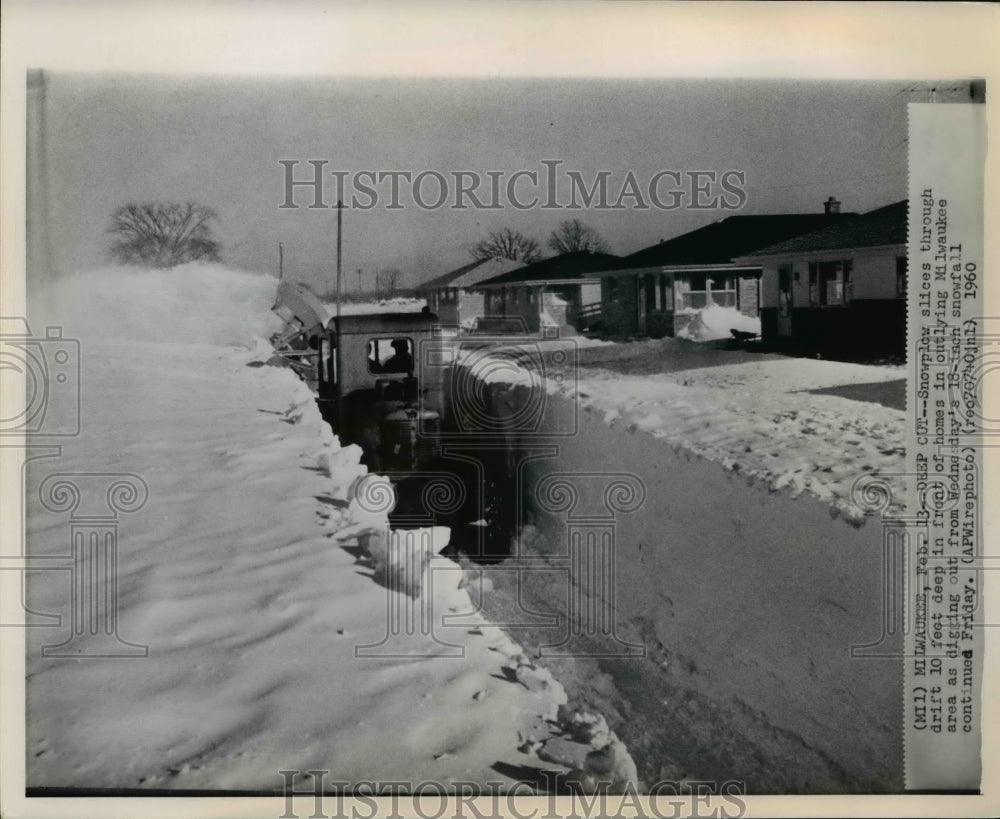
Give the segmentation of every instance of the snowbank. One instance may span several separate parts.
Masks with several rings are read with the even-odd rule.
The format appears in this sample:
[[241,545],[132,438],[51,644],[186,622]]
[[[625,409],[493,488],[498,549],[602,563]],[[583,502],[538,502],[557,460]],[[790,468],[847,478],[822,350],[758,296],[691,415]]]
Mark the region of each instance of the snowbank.
[[[495,592],[486,598],[486,611],[497,618],[518,609],[573,617],[573,599],[578,611],[598,612],[600,627],[576,624],[588,640],[579,654],[547,660],[573,699],[604,712],[633,755],[641,778],[740,779],[753,793],[891,790],[902,787],[901,661],[852,657],[852,646],[873,646],[891,658],[902,646],[898,632],[879,644],[883,612],[883,534],[877,517],[868,521],[852,495],[854,480],[882,471],[901,472],[903,413],[877,405],[800,392],[817,386],[896,379],[902,370],[799,359],[778,359],[636,377],[599,369],[583,372],[578,385],[549,383],[540,430],[528,429],[520,444],[524,451],[549,452],[523,466],[525,517],[533,523],[520,533],[517,554],[496,572],[487,571]],[[524,646],[557,654],[552,626],[530,623],[511,631]],[[611,508],[616,479],[642,487],[642,508]],[[520,384],[505,392],[491,385],[494,415],[508,405],[529,406]],[[587,528],[597,529],[602,551],[589,551]],[[645,656],[621,657],[626,646],[642,647]],[[588,570],[573,576],[575,559]],[[602,560],[614,573],[594,571]]]
[[[374,300],[363,302],[344,302],[341,306],[341,315],[358,315],[372,313],[398,313],[419,312],[426,304],[426,300],[418,298],[395,297],[390,299]],[[325,303],[330,310],[331,315],[336,315],[336,301],[326,301]]]
[[[759,317],[749,317],[734,308],[713,305],[698,311],[689,311],[694,317],[677,333],[677,337],[701,342],[722,339],[731,337],[731,330],[760,334],[761,326]],[[686,315],[685,311],[681,311],[676,315]]]
[[871,474],[882,474],[895,491],[895,512],[902,497],[901,474],[904,470],[904,413],[878,404],[855,401],[831,395],[811,395],[808,391],[826,387],[896,380],[904,377],[904,369],[795,358],[782,358],[648,375],[624,375],[608,370],[586,369],[576,384],[565,380],[562,386],[547,382],[550,391],[570,397],[584,410],[597,410],[609,425],[629,431],[638,430],[762,481],[775,490],[786,488],[794,494],[809,493],[856,522],[866,516],[851,494],[857,480]]
[[[904,470],[904,412],[881,405],[836,396],[811,394],[813,390],[846,385],[901,380],[905,368],[775,356],[764,360],[745,353],[706,349],[687,342],[669,339],[583,351],[580,357],[593,364],[579,368],[573,355],[562,355],[575,340],[500,345],[466,350],[449,393],[465,396],[465,403],[474,408],[498,401],[491,412],[523,415],[536,409],[554,423],[541,391],[570,399],[579,410],[596,413],[607,425],[629,432],[639,431],[756,479],[775,490],[787,489],[792,495],[809,493],[852,521],[861,523],[868,512],[857,505],[856,481],[876,474],[894,490],[893,512],[899,511],[903,489],[900,475]],[[619,348],[634,348],[627,364],[641,371],[645,362],[658,365],[661,358],[674,354],[703,364],[695,368],[649,374],[626,374],[596,366],[600,362],[609,367]],[[704,366],[708,360],[725,361],[731,356],[741,363]]]
[[61,324],[68,337],[240,346],[251,346],[256,338],[267,338],[281,327],[281,322],[270,310],[275,298],[277,280],[269,275],[250,273],[215,264],[192,263],[169,270],[155,270],[118,266],[80,272],[60,280],[52,291],[43,295],[43,301],[32,321]]
[[583,336],[575,336],[573,339],[574,346],[578,349],[620,347],[621,345],[616,342]]
[[[117,628],[121,640],[112,649],[147,646],[148,656],[44,656],[41,649],[66,640],[70,619],[68,571],[29,573],[27,597],[32,610],[63,615],[63,626],[31,629],[27,635],[27,774],[29,787],[280,789],[282,769],[327,770],[340,781],[514,782],[523,766],[539,767],[535,747],[547,741],[566,692],[542,669],[530,683],[505,677],[502,667],[523,652],[501,629],[488,625],[472,604],[462,568],[435,553],[447,541],[447,530],[415,531],[429,543],[412,596],[390,589],[400,537],[390,533],[379,579],[377,549],[363,550],[365,536],[385,530],[385,509],[369,504],[359,511],[359,449],[340,447],[306,387],[289,370],[260,365],[268,350],[251,346],[255,335],[266,331],[275,280],[211,266],[165,272],[99,271],[66,280],[51,302],[47,318],[82,336],[82,435],[65,442],[60,460],[34,461],[27,478],[27,540],[31,555],[66,562],[70,516],[48,510],[37,501],[42,483],[53,472],[92,477],[129,472],[148,489],[148,502],[117,517]],[[103,636],[82,625],[77,647],[87,655]]]
[[[566,310],[569,304],[565,299],[561,298],[558,294],[550,292],[545,292],[542,297],[543,299],[543,306],[539,315],[539,322],[542,327],[547,327],[566,328],[565,318]],[[559,319],[553,316],[550,310],[556,310],[559,316]]]

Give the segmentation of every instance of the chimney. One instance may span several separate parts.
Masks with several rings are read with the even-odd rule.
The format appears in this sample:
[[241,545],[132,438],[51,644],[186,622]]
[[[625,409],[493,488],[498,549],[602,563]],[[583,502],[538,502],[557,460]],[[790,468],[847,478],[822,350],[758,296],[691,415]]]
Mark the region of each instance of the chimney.
[[824,211],[827,215],[832,214],[839,214],[840,210],[841,202],[831,195],[824,203]]

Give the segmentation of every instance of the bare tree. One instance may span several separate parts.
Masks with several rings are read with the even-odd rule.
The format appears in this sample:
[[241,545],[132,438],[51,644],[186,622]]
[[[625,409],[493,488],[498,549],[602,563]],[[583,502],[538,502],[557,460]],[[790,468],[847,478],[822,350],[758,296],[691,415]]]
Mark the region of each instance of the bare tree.
[[513,229],[505,227],[498,231],[491,232],[488,238],[479,242],[471,251],[473,258],[480,260],[485,260],[497,258],[519,261],[529,264],[541,258],[540,247],[538,242]]
[[558,254],[583,251],[606,253],[610,252],[610,247],[596,230],[584,224],[578,219],[564,220],[560,225],[550,236],[547,242],[548,246]]
[[107,232],[114,237],[110,252],[113,259],[121,263],[160,268],[169,268],[191,261],[218,261],[220,246],[212,236],[210,223],[218,218],[213,209],[191,202],[183,203],[130,203],[115,209]]
[[387,299],[391,298],[395,295],[401,273],[400,269],[389,269],[378,274],[381,282],[384,289],[382,297]]

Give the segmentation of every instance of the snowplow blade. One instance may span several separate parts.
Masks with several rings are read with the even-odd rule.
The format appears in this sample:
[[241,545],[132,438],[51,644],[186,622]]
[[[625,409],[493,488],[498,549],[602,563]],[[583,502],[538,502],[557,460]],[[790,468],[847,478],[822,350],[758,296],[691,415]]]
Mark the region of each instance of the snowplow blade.
[[330,319],[328,311],[318,297],[302,285],[282,279],[278,286],[275,303],[271,310],[286,322],[287,329],[305,333],[309,335],[324,331]]

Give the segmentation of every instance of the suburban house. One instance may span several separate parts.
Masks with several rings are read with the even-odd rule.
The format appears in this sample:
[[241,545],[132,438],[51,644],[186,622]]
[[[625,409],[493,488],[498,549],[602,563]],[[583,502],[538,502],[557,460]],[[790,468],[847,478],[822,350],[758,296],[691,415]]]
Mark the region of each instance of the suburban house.
[[615,255],[588,251],[577,251],[545,259],[481,282],[474,287],[485,293],[486,315],[491,317],[522,318],[528,332],[538,332],[542,326],[556,326],[566,333],[572,333],[588,315],[595,315],[600,311],[601,295],[600,272],[615,267],[621,263],[621,258]]
[[474,261],[425,282],[416,288],[416,294],[425,299],[431,311],[437,315],[441,324],[455,326],[470,326],[475,319],[485,315],[483,292],[470,289],[473,285],[522,266],[522,262],[506,259],[486,259]]
[[640,335],[659,337],[676,335],[704,309],[711,306],[734,308],[748,316],[757,317],[760,304],[761,263],[756,259],[738,263],[735,259],[762,247],[833,224],[854,219],[856,214],[840,214],[840,203],[832,197],[824,203],[824,212],[802,214],[734,215],[636,252],[622,259],[615,269],[610,267],[601,272],[601,332],[608,335]]
[[759,248],[734,260],[736,264],[761,267],[761,318],[763,339],[767,342],[785,344],[807,349],[823,350],[904,353],[905,342],[907,277],[907,200],[902,200],[829,227]]

